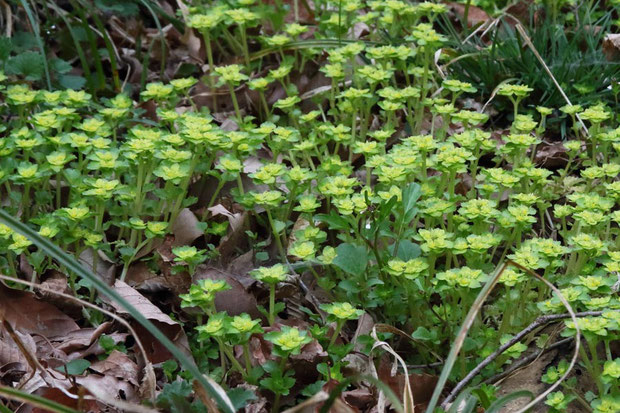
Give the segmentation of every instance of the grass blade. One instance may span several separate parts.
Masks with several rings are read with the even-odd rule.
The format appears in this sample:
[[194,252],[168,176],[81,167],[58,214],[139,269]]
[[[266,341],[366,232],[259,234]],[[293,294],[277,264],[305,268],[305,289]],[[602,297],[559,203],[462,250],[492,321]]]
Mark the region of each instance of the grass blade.
[[185,369],[189,371],[200,384],[225,412],[234,413],[234,408],[230,400],[222,396],[209,382],[202,374],[194,363],[179,349],[152,323],[135,308],[102,280],[79,264],[75,258],[66,253],[48,239],[44,238],[32,229],[7,213],[4,209],[0,209],[0,220],[12,229],[26,237],[36,245],[41,250],[56,260],[59,264],[64,265],[67,269],[88,280],[96,287],[99,292],[114,300],[131,314],[133,318],[149,331],[181,364]]
[[43,63],[47,86],[50,91],[52,88],[51,79],[47,57],[45,51],[44,45],[40,33],[40,29],[37,21],[34,16],[31,9],[26,0],[19,0],[26,13],[32,27],[38,47],[39,48],[43,58]]
[[524,390],[520,390],[522,391],[517,391],[504,396],[496,400],[486,411],[486,413],[500,413],[506,404],[514,400],[524,397],[529,397],[531,401],[535,397],[530,391]]
[[84,75],[87,80],[87,84],[90,86],[92,94],[94,95],[96,94],[95,85],[91,77],[91,72],[89,64],[83,49],[77,36],[69,20],[63,11],[53,2],[49,4],[56,12],[63,21],[74,43],[82,68]]
[[[29,404],[53,413],[79,413],[79,412],[71,408],[45,398],[8,387],[0,386],[0,396],[4,397],[4,398]],[[2,411],[10,412],[10,410],[0,404],[4,409],[0,409]]]
[[159,33],[161,50],[161,54],[160,77],[163,78],[165,74],[166,58],[165,59],[166,53],[166,42],[164,33],[159,19],[157,15],[149,3],[145,0],[140,0],[141,4],[143,4],[145,8],[149,11],[152,16],[154,20]]

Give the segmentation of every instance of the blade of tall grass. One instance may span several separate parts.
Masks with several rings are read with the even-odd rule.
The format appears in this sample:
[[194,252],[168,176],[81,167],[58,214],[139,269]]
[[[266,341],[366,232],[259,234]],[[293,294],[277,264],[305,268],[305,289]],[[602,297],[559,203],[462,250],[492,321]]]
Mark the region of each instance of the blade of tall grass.
[[55,2],[49,2],[49,6],[54,10],[63,21],[72,39],[82,67],[82,69],[87,80],[87,84],[90,86],[92,95],[95,93],[93,81],[91,78],[91,69],[79,39],[76,34],[69,20],[66,15],[66,12],[62,10],[57,6]]
[[94,63],[97,76],[96,90],[102,90],[105,86],[105,74],[104,74],[102,61],[97,47],[96,38],[94,31],[89,25],[87,16],[84,10],[76,0],[69,0],[70,3],[82,22],[82,26],[85,32],[90,48],[91,57]]
[[0,413],[15,413],[12,410],[0,403]]
[[[94,11],[90,14],[97,28],[100,32],[104,42],[110,61],[110,67],[112,74],[113,82],[116,92],[121,92],[121,86],[120,79],[118,71],[117,56],[117,51],[114,44],[110,38],[107,31],[98,14],[96,9],[91,4],[90,8]],[[84,7],[88,7],[89,5],[85,3]],[[83,4],[85,2],[80,2]]]
[[43,58],[43,64],[46,81],[48,89],[51,90],[52,88],[50,72],[45,50],[44,44],[41,37],[40,31],[40,27],[32,11],[32,10],[28,4],[27,0],[19,0],[26,13],[29,21],[33,30],[38,47]]
[[234,408],[231,401],[214,387],[202,374],[194,363],[166,336],[152,323],[125,299],[98,277],[86,269],[73,257],[63,251],[49,240],[44,238],[32,229],[7,213],[4,209],[0,209],[0,220],[15,231],[26,237],[41,250],[53,258],[70,271],[91,282],[100,293],[105,295],[119,304],[138,322],[161,343],[200,384],[226,413],[234,413]]
[[[73,409],[48,399],[19,390],[4,386],[0,386],[0,396],[8,399],[25,403],[41,408],[43,411],[55,413],[80,413]],[[7,407],[7,411],[10,412],[10,411]]]
[[498,413],[502,412],[505,406],[510,402],[519,398],[528,397],[532,400],[534,396],[530,391],[524,390],[520,390],[522,391],[517,391],[504,396],[499,398],[492,403],[487,409],[484,413]]
[[160,40],[161,54],[160,75],[163,79],[165,73],[166,57],[165,59],[166,53],[166,45],[165,36],[159,19],[157,15],[147,0],[140,0],[141,4],[145,6],[152,16],[154,20],[159,33]]

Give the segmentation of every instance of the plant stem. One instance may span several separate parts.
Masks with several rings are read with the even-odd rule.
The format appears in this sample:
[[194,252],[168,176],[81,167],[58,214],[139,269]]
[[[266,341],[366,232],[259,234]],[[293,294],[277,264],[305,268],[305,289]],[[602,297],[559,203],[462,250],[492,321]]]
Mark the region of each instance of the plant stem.
[[269,299],[269,320],[268,320],[270,325],[273,325],[275,320],[275,292],[276,284],[271,283],[273,284],[270,284]]
[[339,336],[341,330],[344,323],[344,320],[338,320],[336,324],[336,327],[328,345],[328,349],[332,347],[335,343],[337,339]]

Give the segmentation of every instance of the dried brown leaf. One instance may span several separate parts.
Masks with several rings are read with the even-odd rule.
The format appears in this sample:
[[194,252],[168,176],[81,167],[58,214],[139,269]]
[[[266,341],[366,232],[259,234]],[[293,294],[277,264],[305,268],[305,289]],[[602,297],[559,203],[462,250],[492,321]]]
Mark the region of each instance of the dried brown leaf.
[[29,292],[11,289],[0,283],[0,319],[6,319],[16,331],[29,334],[38,334],[48,338],[63,336],[68,332],[75,330],[79,328],[75,321],[63,313],[54,306],[36,298],[34,294]]
[[172,233],[174,236],[174,241],[173,246],[178,246],[191,245],[195,240],[204,235],[203,231],[197,226],[200,222],[193,212],[188,208],[183,208],[177,217],[172,228]]
[[[478,7],[470,4],[467,15],[467,26],[470,28],[483,24],[491,19],[491,18],[485,11]],[[448,7],[457,18],[461,22],[465,17],[466,5],[460,3],[452,2],[446,3]]]
[[[117,280],[114,285],[114,289],[120,295],[154,324],[190,358],[191,355],[187,338],[181,326],[136,290],[123,281]],[[150,361],[154,364],[165,361],[171,358],[170,352],[144,328],[139,324],[134,322],[132,326],[136,331],[144,345]],[[130,315],[127,311],[115,302],[103,297],[107,301],[112,305],[119,314]]]
[[134,361],[130,359],[128,355],[117,350],[113,350],[106,359],[93,363],[89,368],[103,375],[109,375],[118,379],[122,379],[138,387],[138,374],[139,370],[137,365]]
[[620,59],[620,34],[609,33],[605,37],[603,41],[602,48],[604,54],[608,61],[615,61]]
[[[224,311],[231,315],[238,315],[242,313],[247,313],[254,318],[258,318],[260,314],[257,309],[257,303],[255,297],[246,291],[244,284],[249,285],[249,279],[252,279],[248,275],[234,274],[212,267],[199,267],[196,272],[193,278],[193,284],[202,279],[224,280],[231,286],[230,290],[224,291],[217,294],[215,300],[215,306],[218,311]],[[240,280],[244,280],[243,284]]]

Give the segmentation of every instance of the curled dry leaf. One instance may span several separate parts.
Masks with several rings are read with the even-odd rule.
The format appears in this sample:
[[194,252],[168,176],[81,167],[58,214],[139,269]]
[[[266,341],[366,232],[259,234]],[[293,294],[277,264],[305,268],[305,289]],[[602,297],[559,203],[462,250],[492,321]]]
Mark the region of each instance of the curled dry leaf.
[[64,313],[74,319],[78,320],[83,317],[82,308],[82,304],[77,301],[63,297],[58,294],[65,294],[73,297],[73,292],[70,288],[66,274],[60,272],[55,270],[45,271],[41,278],[40,288],[35,287],[36,294],[39,298],[47,303],[52,304]]
[[97,341],[100,336],[108,332],[112,326],[112,322],[104,322],[96,328],[85,328],[67,332],[62,341],[56,348],[64,353],[69,354],[82,350],[88,347]]
[[[182,351],[189,357],[191,357],[187,336],[180,325],[157,307],[150,301],[136,290],[123,281],[117,280],[114,285],[115,291],[126,300],[144,316],[152,322]],[[143,327],[139,324],[132,321],[132,326],[136,331],[144,345],[149,359],[153,364],[159,363],[167,360],[172,357],[168,350],[160,343]],[[107,301],[112,305],[119,314],[126,315],[130,315],[127,311],[115,302],[103,297]]]
[[80,263],[85,266],[88,270],[93,272],[99,276],[103,280],[110,285],[114,282],[116,269],[115,265],[102,251],[97,251],[98,259],[96,263],[96,271],[93,271],[93,262],[94,252],[92,248],[85,249],[80,255],[79,258]]
[[117,350],[113,350],[106,359],[93,363],[90,367],[90,369],[104,375],[109,375],[118,379],[122,379],[135,386],[138,386],[138,374],[139,370],[137,365],[134,361],[130,359],[128,355]]
[[553,168],[564,167],[568,161],[567,151],[568,151],[562,142],[549,142],[543,141],[536,150],[534,159],[535,163],[538,167],[549,168]]

